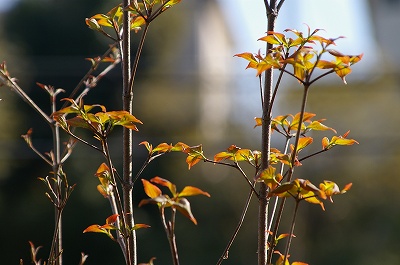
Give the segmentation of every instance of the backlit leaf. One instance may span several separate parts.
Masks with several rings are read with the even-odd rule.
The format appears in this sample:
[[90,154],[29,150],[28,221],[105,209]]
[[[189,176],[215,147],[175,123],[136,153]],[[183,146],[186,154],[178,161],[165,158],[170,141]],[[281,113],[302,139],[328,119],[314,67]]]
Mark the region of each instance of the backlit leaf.
[[114,214],[110,216],[106,219],[106,224],[112,224],[116,222],[118,220],[119,214]]
[[150,226],[151,225],[143,224],[135,224],[132,228],[132,230],[135,230],[143,228],[149,228]]
[[[99,178],[101,184],[104,188],[106,192],[107,190],[107,188],[110,182],[110,168],[104,163],[102,163],[97,170],[95,174],[95,176]],[[102,193],[101,190],[100,193]]]
[[138,145],[144,145],[149,152],[150,153],[152,153],[153,148],[152,147],[152,146],[149,142],[145,141],[142,142]]
[[94,224],[96,225],[91,225],[84,230],[83,233],[92,232],[102,233],[106,233],[107,235],[107,231],[104,229],[102,229],[100,225],[98,225]]
[[282,179],[283,178],[281,174],[276,174],[276,168],[275,168],[270,165],[269,165],[267,169],[263,170],[259,176],[259,181],[261,181],[265,183],[270,189],[270,190],[274,190],[279,184]]
[[329,145],[329,139],[327,137],[323,137],[322,142],[322,149],[326,149]]
[[112,121],[112,124],[115,125],[120,125],[126,128],[133,130],[138,131],[137,127],[136,127],[135,123],[142,124],[143,124],[141,121],[127,111],[109,111],[111,112],[107,112],[107,113]]
[[141,263],[137,265],[154,265],[154,262],[153,261],[157,258],[153,257],[152,257],[148,263]]
[[334,133],[338,133],[334,129],[325,125],[318,121],[313,121],[308,125],[307,124],[306,129],[322,131],[329,130],[333,131]]
[[142,179],[142,181],[144,188],[145,193],[151,198],[155,198],[161,195],[162,195],[162,191],[156,186],[148,181],[144,179]]
[[156,204],[160,207],[172,206],[170,205],[174,202],[172,201],[171,201],[167,195],[161,195],[156,197],[148,199],[144,199],[140,201],[139,206],[140,208],[142,205],[149,204]]
[[[311,137],[303,137],[299,139],[297,147],[297,150],[295,150],[295,153],[297,153],[301,151],[303,149],[309,145],[313,142],[313,138]],[[292,151],[294,149],[294,145],[292,143],[291,147]]]
[[183,197],[199,195],[203,195],[209,197],[210,197],[210,194],[196,187],[190,186],[185,186],[181,192],[179,192],[178,197]]
[[131,19],[131,23],[130,28],[132,30],[136,33],[142,28],[140,27],[146,24],[146,21],[144,17],[140,16],[136,16]]
[[179,143],[175,144],[171,150],[172,151],[186,152],[184,151],[189,148],[189,145],[186,144],[181,142],[177,142]]
[[166,143],[162,143],[158,145],[152,150],[152,153],[156,152],[163,153],[169,152],[173,147],[172,145]]
[[203,145],[198,145],[196,146],[186,147],[181,150],[188,155],[186,159],[186,164],[187,162],[188,166],[189,169],[196,164],[205,158],[203,153],[202,146]]
[[175,197],[176,193],[176,186],[174,184],[167,180],[159,177],[158,176],[151,179],[149,180],[152,182],[168,188],[172,194],[173,197]]
[[254,128],[258,126],[262,126],[262,118],[255,117],[254,119],[256,123],[254,127]]
[[174,203],[173,206],[175,208],[179,211],[185,216],[190,219],[193,223],[197,225],[197,221],[193,215],[191,211],[191,209],[190,202],[185,198],[181,198],[177,201],[179,202]]

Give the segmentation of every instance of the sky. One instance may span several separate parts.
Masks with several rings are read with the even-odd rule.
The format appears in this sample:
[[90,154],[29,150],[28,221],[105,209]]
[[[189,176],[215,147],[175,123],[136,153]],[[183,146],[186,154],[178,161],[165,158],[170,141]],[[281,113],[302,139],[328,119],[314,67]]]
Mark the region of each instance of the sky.
[[13,3],[14,4],[19,0],[0,0],[0,12],[3,12],[7,10],[12,7]]
[[[337,41],[337,49],[344,53],[351,54],[357,54],[364,53],[363,62],[363,72],[368,70],[368,66],[377,59],[371,56],[376,48],[376,44],[373,38],[371,21],[367,1],[361,0],[286,0],[280,12],[276,27],[276,31],[282,31],[287,28],[296,29],[303,32],[307,30],[306,24],[310,26],[311,30],[318,28],[324,30],[319,34],[325,37],[332,38],[342,36],[346,37]],[[265,47],[265,43],[257,40],[261,37],[266,35],[265,12],[264,2],[261,0],[234,0],[235,6],[232,0],[217,0],[221,6],[228,23],[231,27],[232,34],[236,45],[237,53],[246,51],[249,52],[256,52],[261,48]],[[227,10],[227,6],[232,7]]]

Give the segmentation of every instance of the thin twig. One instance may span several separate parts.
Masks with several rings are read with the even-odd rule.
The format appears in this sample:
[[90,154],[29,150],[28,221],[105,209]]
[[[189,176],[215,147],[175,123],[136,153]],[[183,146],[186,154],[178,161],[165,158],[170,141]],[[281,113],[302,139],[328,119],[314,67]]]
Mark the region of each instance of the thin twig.
[[[233,243],[236,238],[239,231],[244,221],[245,216],[246,216],[249,205],[251,201],[252,196],[254,193],[254,189],[251,189],[246,200],[245,205],[243,208],[239,221],[224,251],[220,257],[216,265],[220,265],[223,261],[224,260],[228,259],[229,253],[229,251]],[[254,182],[253,186],[254,188],[254,184],[255,184]]]

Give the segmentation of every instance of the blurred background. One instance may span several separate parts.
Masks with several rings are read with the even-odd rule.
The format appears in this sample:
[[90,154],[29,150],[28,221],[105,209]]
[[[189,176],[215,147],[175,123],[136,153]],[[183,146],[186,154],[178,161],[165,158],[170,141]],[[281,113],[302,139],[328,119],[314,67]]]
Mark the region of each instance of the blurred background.
[[[326,203],[324,213],[319,206],[301,204],[290,261],[303,261],[313,265],[333,265],[342,264],[361,265],[400,264],[400,214],[399,207],[400,175],[397,167],[400,157],[399,117],[400,105],[399,53],[400,0],[323,0],[287,1],[283,6],[276,31],[293,28],[306,32],[305,22],[311,29],[322,28],[321,36],[330,37],[347,36],[337,42],[337,50],[351,54],[364,53],[364,58],[347,78],[348,86],[333,75],[312,87],[307,109],[342,134],[351,129],[350,136],[361,144],[350,147],[339,147],[304,162],[296,176],[318,182],[328,178],[342,186],[352,181],[354,187],[345,195],[336,197],[334,204]],[[254,71],[244,69],[248,63],[232,55],[243,52],[257,52],[265,44],[256,40],[264,35],[266,27],[264,1],[224,0],[184,0],[159,18],[151,25],[135,87],[135,116],[144,122],[135,135],[135,168],[139,169],[147,154],[140,142],[146,140],[154,144],[184,142],[190,145],[203,144],[206,156],[210,157],[234,144],[240,147],[260,150],[260,128],[254,128],[254,117],[260,116],[259,87]],[[105,37],[87,28],[84,19],[98,13],[106,13],[119,1],[71,0],[0,0],[0,61],[7,61],[9,72],[39,106],[50,112],[49,97],[34,83],[38,82],[66,90],[68,95],[91,66],[85,58],[98,56],[107,49],[109,42]],[[49,127],[15,94],[5,87],[0,88],[0,188],[1,264],[19,264],[19,258],[29,264],[29,241],[42,246],[41,257],[45,258],[50,248],[53,226],[53,207],[44,195],[45,187],[37,178],[47,176],[51,169],[28,148],[20,136],[33,127],[33,145],[42,152],[48,152],[52,146]],[[158,176],[171,180],[181,189],[187,185],[196,186],[210,193],[211,198],[197,196],[190,199],[193,212],[199,224],[195,226],[182,216],[177,219],[177,241],[182,264],[199,265],[216,263],[237,224],[249,188],[240,175],[232,169],[201,163],[188,171],[183,154],[170,154],[157,160],[146,169],[142,178]],[[79,144],[64,167],[70,182],[77,186],[64,213],[64,264],[77,264],[82,251],[90,256],[85,264],[124,264],[117,244],[100,234],[81,234],[91,224],[102,224],[111,213],[107,201],[95,190],[99,180],[93,176],[103,157],[85,146]],[[136,222],[150,224],[152,228],[138,231],[139,261],[146,262],[155,255],[157,265],[171,264],[167,243],[155,205],[136,208]],[[257,202],[253,201],[243,227],[224,264],[237,265],[257,264]],[[121,69],[114,69],[86,98],[86,104],[104,104],[109,111],[121,109]],[[302,91],[298,84],[289,78],[283,84],[274,116],[298,112]],[[116,130],[111,140],[115,164],[120,167],[120,131]],[[319,150],[321,137],[327,135],[330,139],[332,132],[313,134],[314,146],[303,155]],[[136,203],[145,197],[140,183],[135,188]],[[273,135],[274,147],[283,149],[279,135]],[[287,220],[279,232],[286,233],[289,229]],[[134,36],[134,50],[139,36]]]

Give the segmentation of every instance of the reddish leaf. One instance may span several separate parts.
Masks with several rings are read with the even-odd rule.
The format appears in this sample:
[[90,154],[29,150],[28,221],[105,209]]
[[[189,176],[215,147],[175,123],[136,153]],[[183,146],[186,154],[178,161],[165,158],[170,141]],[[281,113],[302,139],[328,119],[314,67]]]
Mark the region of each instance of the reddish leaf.
[[150,180],[151,182],[164,186],[168,188],[172,194],[173,197],[175,197],[176,193],[176,186],[174,184],[167,180],[159,177],[158,176],[151,179]]
[[116,222],[119,216],[119,214],[114,214],[110,216],[106,219],[106,224],[112,224]]
[[107,231],[101,228],[100,225],[98,225],[94,224],[96,225],[91,225],[84,230],[83,233],[91,232],[106,233],[107,235]]

